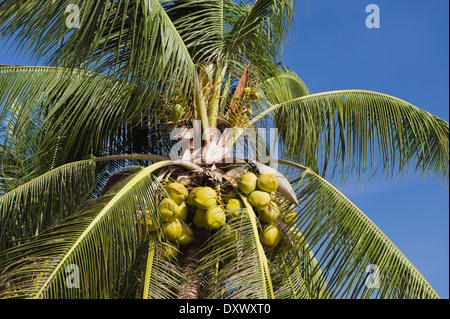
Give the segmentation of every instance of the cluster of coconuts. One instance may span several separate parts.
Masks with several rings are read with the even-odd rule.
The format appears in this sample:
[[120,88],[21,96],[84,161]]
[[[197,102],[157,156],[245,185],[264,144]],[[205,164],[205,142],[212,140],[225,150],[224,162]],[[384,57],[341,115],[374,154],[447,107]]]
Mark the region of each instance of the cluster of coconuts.
[[[171,183],[166,186],[166,190],[169,196],[163,199],[159,203],[159,207],[160,217],[163,223],[162,226],[165,236],[167,240],[164,246],[163,256],[169,260],[175,258],[178,252],[179,245],[188,245],[194,240],[194,232],[185,222],[188,215],[188,210],[186,202],[188,192],[185,186],[180,183]],[[156,228],[148,210],[146,212],[146,217],[141,219],[141,225],[146,226],[146,230],[152,235],[156,232]]]
[[[276,223],[282,218],[287,225],[296,217],[295,212],[281,212],[278,206],[273,199],[279,184],[274,174],[266,173],[258,176],[250,171],[241,176],[237,183],[237,189],[222,195],[214,189],[206,186],[193,188],[190,193],[184,184],[177,182],[167,183],[165,188],[169,196],[162,199],[159,203],[160,216],[163,223],[163,231],[167,240],[164,249],[163,256],[169,260],[177,256],[179,245],[184,246],[193,242],[195,234],[192,228],[186,223],[188,215],[188,206],[193,213],[192,222],[197,228],[205,228],[212,231],[226,227],[227,217],[237,216],[241,213],[245,206],[240,196],[245,197],[258,213],[260,224],[264,226],[260,233],[260,241],[265,247],[270,248],[276,247],[283,237]],[[141,219],[141,225],[146,228],[151,235],[157,230],[147,210],[146,217]],[[226,229],[222,240],[224,244],[237,239],[238,234],[230,229]]]
[[250,172],[245,174],[244,174],[238,182],[238,186],[241,192],[247,195],[248,202],[252,205],[259,214],[260,223],[263,227],[260,233],[260,240],[263,245],[268,248],[272,248],[278,245],[282,238],[282,234],[276,223],[282,218],[287,223],[291,223],[295,216],[295,212],[281,212],[278,206],[273,200],[273,196],[278,187],[278,182],[274,174],[270,173],[262,174],[258,176],[255,174]]
[[247,87],[246,87],[243,92],[243,96],[239,95],[234,96],[234,100],[238,102],[238,107],[237,112],[241,113],[245,113],[245,116],[249,118],[253,115],[252,108],[252,103],[260,98],[259,94],[253,88]]

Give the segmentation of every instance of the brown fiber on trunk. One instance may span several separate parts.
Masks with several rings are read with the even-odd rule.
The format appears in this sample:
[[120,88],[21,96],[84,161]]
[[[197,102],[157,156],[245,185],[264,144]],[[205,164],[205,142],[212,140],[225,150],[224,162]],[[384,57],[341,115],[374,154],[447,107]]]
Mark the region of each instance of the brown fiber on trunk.
[[196,236],[194,240],[184,251],[184,259],[181,265],[181,275],[187,279],[187,282],[183,283],[178,294],[178,299],[198,299],[199,295],[199,291],[201,280],[201,274],[193,274],[193,272],[198,266],[199,260],[202,258],[203,254],[200,250],[207,237],[207,233],[205,229],[196,228],[195,231]]

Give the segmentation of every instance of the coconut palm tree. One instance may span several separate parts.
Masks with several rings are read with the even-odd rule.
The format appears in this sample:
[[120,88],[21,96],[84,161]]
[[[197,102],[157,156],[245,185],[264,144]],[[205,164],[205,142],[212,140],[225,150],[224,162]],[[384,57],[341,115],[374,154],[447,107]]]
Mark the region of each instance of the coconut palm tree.
[[[52,1],[14,0],[0,2],[0,29],[3,40],[13,39],[18,51],[49,66],[0,66],[1,177],[0,218],[0,297],[6,298],[439,298],[436,292],[384,233],[330,182],[370,181],[375,174],[389,176],[404,174],[410,168],[448,183],[449,151],[449,123],[398,98],[367,90],[352,90],[312,93],[296,73],[278,62],[293,20],[295,0],[261,0],[238,3],[228,0],[157,1],[153,0],[56,0]],[[267,143],[279,135],[279,144]]]

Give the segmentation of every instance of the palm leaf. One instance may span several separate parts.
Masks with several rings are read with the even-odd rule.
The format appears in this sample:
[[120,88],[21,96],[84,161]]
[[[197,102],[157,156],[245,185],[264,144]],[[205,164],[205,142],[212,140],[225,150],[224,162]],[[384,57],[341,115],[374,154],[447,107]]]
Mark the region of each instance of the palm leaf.
[[249,204],[238,216],[232,216],[227,212],[229,218],[226,226],[220,229],[212,235],[208,242],[202,248],[204,255],[200,261],[200,265],[196,270],[197,273],[202,273],[205,278],[205,282],[202,287],[202,293],[201,298],[210,299],[210,298],[253,299],[261,299],[273,298],[273,290],[267,260],[263,249],[259,240],[258,222],[254,215],[253,210]]
[[[175,163],[168,161],[164,161],[142,169],[125,180],[117,184],[105,195],[86,204],[75,214],[63,221],[48,232],[23,245],[1,252],[0,282],[2,297],[18,296],[40,298],[44,297],[87,298],[110,298],[116,294],[120,286],[120,279],[130,266],[135,256],[138,239],[138,217],[136,213],[138,207],[143,207],[156,200],[153,189],[155,180],[152,174],[157,170]],[[79,289],[73,289],[64,285],[67,275],[65,271],[68,265],[75,265],[79,266],[82,285]],[[188,164],[179,163],[186,167],[192,167]]]
[[150,241],[147,257],[147,261],[144,276],[144,283],[142,289],[142,299],[175,299],[180,288],[184,278],[181,277],[179,266],[176,264],[166,260],[162,257],[163,245],[166,244],[155,239]]
[[308,288],[306,287],[299,262],[293,258],[288,260],[284,260],[282,255],[280,254],[273,258],[270,264],[272,271],[272,277],[275,288],[274,294],[276,299],[311,299]]
[[310,94],[310,90],[306,86],[302,79],[294,72],[288,68],[283,66],[282,69],[277,70],[277,74],[269,78],[261,83],[259,89],[262,95],[270,102],[271,106],[277,104],[284,103]]
[[[60,0],[42,3],[41,1],[30,0],[12,5],[2,12],[0,19],[1,32],[7,39],[14,37],[20,49],[29,50],[33,47],[33,55],[36,59],[49,57],[48,62],[54,66],[65,66],[73,68],[81,68],[101,73],[105,72],[122,80],[141,83],[149,89],[152,85],[156,91],[162,89],[160,85],[176,79],[177,85],[186,89],[193,77],[194,66],[188,52],[172,22],[158,0],[126,1],[102,1],[82,0],[78,1]],[[69,4],[76,4],[80,10],[80,26],[76,29],[69,29],[65,24],[69,14],[65,12]],[[175,88],[173,82],[170,87]]]
[[88,194],[92,191],[95,183],[95,163],[93,159],[90,159],[64,165],[54,169],[28,182],[5,194],[0,197],[0,224],[2,230],[0,234],[0,251],[27,241],[27,238],[37,235],[48,229],[53,224],[73,213],[81,201],[87,198]]
[[[3,142],[0,148],[0,160],[2,169],[0,185],[1,188],[0,193],[6,193],[19,186],[40,175],[39,168],[32,161],[32,155],[35,154],[37,141],[35,140],[36,132],[40,124],[40,120],[32,117],[25,117],[22,111],[22,104],[15,100],[10,107],[9,118],[0,125],[0,138]],[[23,116],[18,116],[20,114]]]
[[248,3],[237,4],[232,1],[225,1],[225,19],[232,27],[229,32],[225,34],[225,52],[227,56],[233,56],[232,61],[242,61],[242,57],[246,58],[253,65],[262,70],[272,69],[277,61],[277,54],[281,50],[287,35],[292,25],[294,10],[294,1],[286,0],[281,1],[269,0],[260,0],[251,5]]
[[[61,68],[27,67],[7,67],[0,70],[0,103],[3,107],[0,113],[0,118],[6,130],[14,126],[13,139],[5,139],[6,147],[13,147],[12,143],[28,142],[32,140],[33,152],[27,154],[30,159],[41,159],[40,167],[51,169],[63,163],[78,160],[88,155],[101,155],[118,154],[126,152],[150,153],[165,146],[169,150],[171,142],[165,127],[156,125],[164,114],[164,110],[157,116],[154,112],[158,107],[151,104],[146,93],[134,85],[95,73]],[[29,125],[35,122],[41,123],[33,131],[30,139]],[[21,101],[21,108],[16,110],[14,101]],[[22,119],[19,123],[14,122],[15,117]],[[38,166],[32,160],[30,166]],[[10,116],[14,110],[16,116]],[[169,141],[161,143],[165,139]]]
[[224,58],[223,45],[224,47],[224,33],[228,28],[224,19],[224,0],[198,0],[196,1],[163,1],[163,6],[179,33],[191,55],[193,60],[197,64],[202,64],[207,65],[211,63],[215,63]]
[[[334,187],[310,169],[292,177],[301,206],[297,214],[296,227],[304,235],[302,247],[307,247],[304,256],[309,257],[303,259],[303,268],[309,270],[302,273],[310,295],[314,298],[326,297],[333,298],[440,298],[420,273],[379,228],[348,199]],[[368,267],[376,267],[379,271],[379,287],[370,285],[370,278],[367,272]],[[307,255],[309,251],[313,251],[318,264],[311,263],[312,259]]]
[[448,182],[449,152],[449,124],[443,120],[400,99],[379,93],[361,90],[343,90],[307,95],[271,106],[250,122],[251,125],[265,115],[273,113],[274,123],[278,128],[282,139],[282,157],[304,164],[323,176],[328,173],[332,177],[339,173],[342,181],[349,181],[353,175],[359,178],[372,177],[379,169],[387,176],[392,176],[396,171],[400,174],[407,172],[410,167],[423,174],[429,174]]

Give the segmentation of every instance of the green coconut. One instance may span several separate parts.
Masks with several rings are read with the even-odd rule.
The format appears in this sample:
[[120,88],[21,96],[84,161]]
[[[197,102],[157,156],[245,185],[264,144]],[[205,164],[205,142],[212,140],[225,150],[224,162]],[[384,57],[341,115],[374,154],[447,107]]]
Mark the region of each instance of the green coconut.
[[257,190],[251,193],[248,198],[249,202],[259,211],[264,211],[267,207],[271,200],[271,197],[269,193],[263,191],[259,191]]
[[193,220],[194,225],[200,228],[206,227],[205,218],[204,220],[205,212],[207,210],[202,209],[198,208],[200,209],[197,209],[194,215]]
[[295,232],[291,232],[292,240],[294,242],[293,247],[294,250],[299,250],[302,246],[302,244],[304,240],[303,234],[299,231]]
[[230,199],[226,205],[225,210],[226,208],[227,212],[233,216],[239,216],[239,215],[241,212],[241,210],[244,206],[241,200],[237,199]]
[[259,93],[255,92],[254,92],[250,95],[251,99],[255,100],[258,100],[260,97]]
[[182,245],[186,245],[191,244],[194,239],[194,233],[192,229],[187,225],[183,223],[182,224],[182,230],[181,234],[177,239],[178,244]]
[[171,199],[169,198],[164,198],[159,204],[159,206],[161,217],[165,222],[173,220],[178,217],[179,217],[180,213],[180,209],[178,205]]
[[281,234],[277,226],[273,224],[268,224],[263,230],[260,236],[260,241],[265,245],[269,247],[275,247],[279,243],[282,238]]
[[266,173],[259,176],[258,179],[257,185],[259,189],[264,191],[270,193],[278,189],[278,182],[274,174],[270,173]]
[[196,192],[198,192],[200,188],[201,187],[197,187],[192,190],[188,196],[186,201],[188,205],[193,206],[195,206],[195,204],[194,200]]
[[289,225],[296,221],[297,215],[294,211],[290,211],[292,212],[288,212],[283,215],[283,220],[287,223],[285,224]]
[[173,240],[175,240],[179,238],[182,232],[182,223],[179,219],[175,219],[166,223],[165,222],[164,229],[165,233],[168,239]]
[[180,206],[179,204],[180,213],[180,217],[184,222],[187,218],[188,212],[188,210],[186,202],[183,202],[183,204],[182,202]]
[[178,249],[177,245],[171,242],[167,243],[165,243],[162,247],[162,256],[164,259],[169,261],[174,259],[177,255],[178,253]]
[[217,203],[217,194],[215,190],[210,187],[199,187],[196,191],[191,194],[192,197],[190,206],[191,205],[192,205],[198,208],[205,209],[207,209],[216,205]]
[[205,213],[204,218],[206,225],[207,228],[212,230],[217,229],[218,229],[224,225],[226,221],[226,216],[224,211],[221,206],[216,206],[209,208]]
[[147,229],[147,225],[145,219],[146,218],[141,218],[140,222],[141,228],[141,239],[142,241],[146,241],[147,237],[148,230]]
[[258,177],[253,173],[250,172],[243,175],[238,182],[238,186],[240,190],[244,193],[248,195],[249,194],[256,190],[258,179]]
[[269,205],[260,213],[260,219],[265,222],[269,223],[273,223],[275,220],[279,218],[280,214],[279,210]]
[[229,200],[232,199],[239,199],[239,196],[237,192],[233,189],[232,190],[228,192],[222,196],[222,199],[225,204],[228,204]]
[[172,200],[178,205],[180,205],[187,199],[188,195],[188,191],[184,185],[180,183],[176,182],[172,183],[167,184],[166,189]]
[[156,229],[154,225],[153,221],[151,218],[149,210],[146,210],[145,216],[142,217],[140,221],[143,228],[148,228],[146,229],[150,232],[156,231]]

